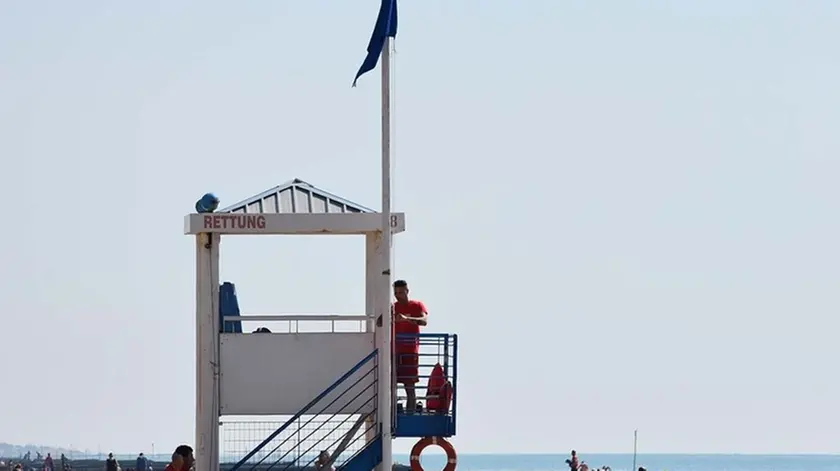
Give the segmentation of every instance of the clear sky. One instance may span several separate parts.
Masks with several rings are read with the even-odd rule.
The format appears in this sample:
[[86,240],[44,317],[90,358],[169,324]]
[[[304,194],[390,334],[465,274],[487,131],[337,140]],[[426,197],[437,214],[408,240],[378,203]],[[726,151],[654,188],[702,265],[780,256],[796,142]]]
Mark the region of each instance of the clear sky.
[[[590,1],[403,0],[397,44],[395,104],[395,208],[407,212],[409,230],[396,241],[396,272],[430,308],[430,329],[461,334],[459,452],[628,451],[638,427],[644,452],[837,452],[840,441],[837,316],[840,311],[840,135],[840,1]],[[202,192],[213,191],[229,204],[297,176],[364,205],[379,207],[379,78],[373,73],[351,90],[378,9],[378,1],[46,1],[4,0],[0,6],[0,194],[6,206],[0,249],[0,305],[3,313],[0,403],[1,440],[131,452],[155,442],[159,451],[194,438],[194,242],[182,234],[182,219]],[[222,276],[237,283],[243,309],[250,312],[363,312],[361,239],[246,239],[226,243]],[[404,452],[413,442],[399,441],[395,450]]]

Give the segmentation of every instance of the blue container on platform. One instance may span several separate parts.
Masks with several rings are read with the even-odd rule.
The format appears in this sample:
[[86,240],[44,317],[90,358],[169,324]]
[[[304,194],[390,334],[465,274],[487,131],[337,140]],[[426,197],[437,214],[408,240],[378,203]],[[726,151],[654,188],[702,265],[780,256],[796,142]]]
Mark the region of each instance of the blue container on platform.
[[242,333],[242,328],[241,321],[233,321],[225,320],[226,317],[233,316],[240,316],[240,312],[235,285],[229,282],[225,282],[220,285],[219,293],[220,331],[223,333]]

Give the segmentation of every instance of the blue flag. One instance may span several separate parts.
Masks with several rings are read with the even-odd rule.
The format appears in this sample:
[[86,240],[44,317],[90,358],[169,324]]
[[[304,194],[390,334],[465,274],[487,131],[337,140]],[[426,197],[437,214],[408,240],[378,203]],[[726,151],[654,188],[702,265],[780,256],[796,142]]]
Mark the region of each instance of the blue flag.
[[396,0],[381,0],[381,5],[372,35],[367,48],[367,54],[354,79],[353,86],[355,87],[356,83],[360,76],[374,69],[377,64],[388,37],[396,37],[397,27],[397,7]]

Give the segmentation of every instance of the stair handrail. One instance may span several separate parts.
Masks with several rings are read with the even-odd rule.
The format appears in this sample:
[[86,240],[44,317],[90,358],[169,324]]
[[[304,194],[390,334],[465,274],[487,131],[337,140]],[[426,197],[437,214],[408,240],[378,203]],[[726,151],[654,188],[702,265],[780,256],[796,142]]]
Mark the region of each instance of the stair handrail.
[[[367,433],[378,426],[375,424],[363,429],[362,432],[355,437],[350,437],[343,449],[336,448],[336,452],[340,451],[342,453],[353,443],[357,442],[360,439],[364,439],[365,443],[361,448],[351,453],[349,457],[340,460],[338,455],[331,454],[331,458],[327,464],[337,469],[343,468],[346,464],[350,462],[368,446],[382,436],[377,433],[372,440],[367,440]],[[345,436],[334,440],[326,449],[328,449],[343,442],[348,435],[346,433]],[[317,458],[317,456],[300,466],[301,470],[313,465]],[[361,422],[365,421],[361,418]],[[289,467],[283,469],[289,469]]]
[[[306,455],[326,440],[329,440],[329,436],[343,425],[353,416],[359,414],[369,401],[375,398],[372,397],[366,401],[355,410],[348,415],[348,417],[343,420],[329,431],[324,438],[321,439],[310,445],[306,450],[301,452],[301,455]],[[268,467],[265,471],[269,471],[274,468],[275,465],[279,464],[282,459],[290,453],[291,450],[287,452]],[[321,427],[318,427],[301,440],[301,442],[307,441]],[[288,462],[287,465],[279,471],[287,471],[293,464]],[[304,467],[313,463],[318,457],[313,457]],[[334,440],[331,445],[338,443],[341,439],[340,438]],[[362,394],[360,393],[354,399],[348,402],[352,402]],[[375,409],[373,412],[366,414],[368,415],[375,414]],[[321,426],[325,426],[329,422],[324,422]],[[334,418],[338,414],[334,414],[330,419]]]
[[330,455],[330,459],[324,465],[328,468],[332,466],[353,440],[353,438],[358,432],[358,431],[367,419],[373,415],[373,413],[368,413],[366,414],[362,414],[357,421],[344,436],[334,451]]
[[368,362],[378,354],[378,349],[375,349],[355,365],[338,379],[312,400],[298,412],[272,433],[257,446],[248,453],[231,468],[230,471],[236,471],[261,450],[302,416],[333,391],[342,383],[359,370]]
[[[361,455],[369,450],[369,448],[374,447],[381,446],[382,436],[380,433],[377,433],[375,437],[371,440],[366,443],[362,448],[357,451],[336,468],[337,471],[343,471],[348,468],[346,467]],[[376,465],[380,464],[377,461]],[[381,455],[380,458],[381,461]]]
[[[357,385],[370,374],[373,373],[375,379],[377,371],[375,365],[374,368],[357,380],[347,389],[331,401],[325,408],[329,407],[337,401],[346,393]],[[329,418],[314,430],[300,440],[305,442],[330,420],[336,417],[340,412],[335,412]],[[374,381],[356,394],[353,398],[348,401],[348,405],[352,403],[373,386],[377,385],[376,378]],[[265,457],[255,464],[259,465],[282,446],[289,438],[276,445]],[[291,453],[292,449],[289,449],[264,471],[272,470],[280,461]],[[376,393],[374,396],[368,399],[354,411],[350,415],[358,414],[372,399],[375,405]],[[308,419],[305,425],[308,425],[315,417]],[[312,445],[305,453],[311,451],[315,445]],[[343,419],[342,424],[348,420],[349,419]],[[332,432],[337,430],[337,427],[330,431]],[[287,467],[283,469],[288,469],[288,465]]]
[[[361,449],[355,451],[347,458],[342,461],[338,459],[340,453],[343,453],[350,444],[366,437],[369,431],[378,427],[376,424],[364,428],[360,434],[354,438],[351,434],[357,434],[361,424],[374,413],[370,413],[362,415],[351,431],[332,441],[325,449],[329,450],[332,446],[339,445],[331,455],[331,459],[324,465],[335,466],[337,462],[343,463],[336,468],[340,469],[350,461],[378,438],[382,435],[377,433],[373,440],[367,441]],[[312,465],[319,457],[315,456],[305,463],[301,464],[297,463],[298,468],[305,469]],[[289,464],[280,471],[288,470],[293,465]],[[311,451],[315,446],[311,446],[307,451]],[[335,427],[332,431],[336,431]],[[342,423],[347,421],[345,419]],[[321,440],[323,442],[326,438]]]

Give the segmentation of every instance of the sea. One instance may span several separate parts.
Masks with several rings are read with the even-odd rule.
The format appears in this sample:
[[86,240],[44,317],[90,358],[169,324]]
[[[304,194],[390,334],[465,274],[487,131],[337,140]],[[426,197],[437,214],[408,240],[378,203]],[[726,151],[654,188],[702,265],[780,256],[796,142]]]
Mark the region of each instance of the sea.
[[[840,471],[840,455],[746,455],[734,454],[730,455],[718,454],[639,454],[636,458],[636,468],[643,466],[648,471]],[[460,454],[458,458],[457,471],[567,471],[568,467],[565,463],[566,455],[537,454]],[[592,468],[608,466],[614,471],[630,471],[633,466],[633,454],[581,454],[580,458]],[[440,471],[445,466],[446,458],[444,454],[422,454],[421,463],[425,471]],[[395,461],[401,463],[409,463],[408,455],[394,454]]]
[[[613,471],[629,471],[643,467],[648,471],[840,471],[840,455],[821,455],[807,454],[785,455],[722,454],[637,454],[635,469],[632,454],[581,454],[580,458],[594,470],[608,465]],[[569,471],[565,461],[569,455],[553,454],[458,454],[457,471]],[[429,450],[421,455],[421,465],[425,471],[442,471],[446,463],[446,455]],[[408,454],[394,453],[394,463],[406,464],[410,463]],[[156,464],[152,467],[159,469],[156,463],[165,463],[169,456],[159,455],[148,455]],[[116,456],[122,462],[132,463],[137,454],[121,455]],[[71,459],[104,459],[104,456],[71,456]]]

